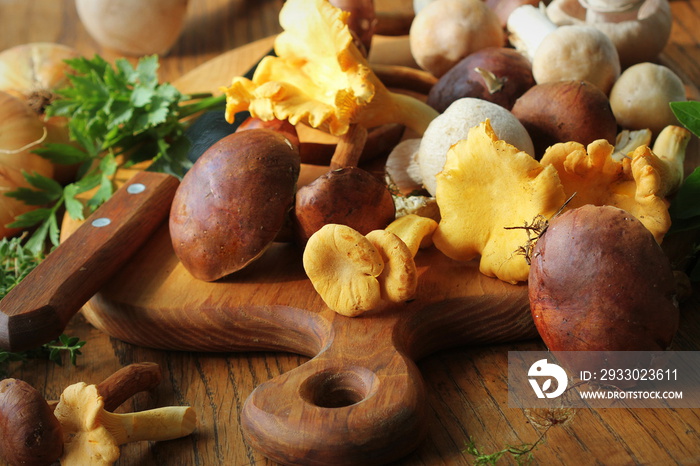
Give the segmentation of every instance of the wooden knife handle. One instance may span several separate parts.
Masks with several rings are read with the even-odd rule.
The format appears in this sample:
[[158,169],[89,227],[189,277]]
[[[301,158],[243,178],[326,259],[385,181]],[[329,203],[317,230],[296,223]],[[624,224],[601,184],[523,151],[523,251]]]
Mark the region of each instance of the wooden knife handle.
[[80,309],[133,254],[167,217],[179,181],[171,175],[152,172],[140,172],[133,177],[96,211],[70,236],[54,250],[28,275],[0,301],[0,347],[10,351],[20,351],[33,348],[59,337],[69,321]]

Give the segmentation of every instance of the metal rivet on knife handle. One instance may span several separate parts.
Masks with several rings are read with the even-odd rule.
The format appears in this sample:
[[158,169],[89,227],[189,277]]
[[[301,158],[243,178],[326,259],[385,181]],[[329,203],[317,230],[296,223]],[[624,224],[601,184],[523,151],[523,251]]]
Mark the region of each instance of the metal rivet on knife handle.
[[41,262],[32,272],[0,301],[0,348],[11,351],[21,351],[37,347],[60,336],[69,321],[92,296],[117,272],[167,218],[173,198],[179,182],[174,176],[154,172],[140,172],[133,177],[129,183],[120,189],[79,228]]

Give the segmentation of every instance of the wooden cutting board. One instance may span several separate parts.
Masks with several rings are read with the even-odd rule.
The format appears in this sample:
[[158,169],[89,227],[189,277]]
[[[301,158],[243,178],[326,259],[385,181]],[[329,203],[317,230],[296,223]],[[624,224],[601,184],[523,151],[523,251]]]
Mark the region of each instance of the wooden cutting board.
[[[133,258],[82,310],[89,323],[115,338],[140,346],[172,350],[218,352],[245,351],[288,351],[312,357],[309,362],[258,387],[247,400],[241,420],[250,442],[269,458],[284,463],[381,464],[397,459],[414,449],[425,433],[425,389],[415,361],[437,350],[462,345],[472,345],[521,340],[537,337],[529,310],[526,285],[512,285],[481,275],[476,264],[451,261],[434,248],[419,251],[416,257],[420,283],[414,300],[376,313],[355,318],[339,316],[327,308],[303,272],[300,247],[290,244],[276,243],[259,260],[243,270],[212,284],[194,279],[173,253],[166,221]],[[243,74],[273,46],[270,38],[224,54],[174,82],[183,92],[216,91],[234,76]],[[406,38],[387,38],[376,41],[371,59],[382,63],[405,64],[411,61]]]

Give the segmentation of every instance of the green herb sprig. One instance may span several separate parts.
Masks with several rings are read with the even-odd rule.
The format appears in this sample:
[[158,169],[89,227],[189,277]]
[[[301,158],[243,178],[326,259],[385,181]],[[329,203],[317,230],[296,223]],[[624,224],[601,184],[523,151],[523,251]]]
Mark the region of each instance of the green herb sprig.
[[54,247],[59,241],[59,216],[64,209],[74,219],[83,220],[83,204],[76,196],[91,190],[95,190],[86,203],[91,212],[113,195],[113,178],[119,166],[127,166],[150,161],[149,170],[165,172],[181,177],[191,165],[187,155],[190,143],[185,134],[188,116],[224,105],[224,97],[209,94],[193,95],[182,94],[169,83],[159,83],[157,73],[159,64],[157,55],[142,57],[134,68],[127,59],[116,59],[114,67],[97,54],[92,60],[82,57],[66,61],[72,70],[68,77],[70,84],[67,88],[57,91],[58,97],[47,108],[45,115],[67,117],[70,138],[75,144],[49,143],[34,152],[58,164],[78,165],[76,180],[64,186],[49,178],[38,174],[25,174],[25,178],[31,187],[18,189],[5,194],[40,208],[19,216],[10,226],[25,229],[36,228],[27,242],[27,247],[36,253],[45,246],[47,238]]
[[474,457],[474,464],[482,466],[487,465],[495,465],[506,455],[511,456],[520,465],[528,464],[534,461],[534,451],[540,441],[533,444],[524,444],[520,446],[507,446],[500,450],[493,453],[482,453],[471,438],[470,439],[464,451]]
[[[0,239],[0,300],[32,271],[44,258],[43,253],[35,253],[27,248],[23,243],[22,237]],[[45,344],[35,349],[22,352],[12,352],[0,350],[0,376],[7,374],[9,363],[19,361],[25,361],[31,359],[46,359],[59,365],[63,365],[63,355],[67,354],[72,365],[76,365],[77,357],[82,354],[80,350],[86,343],[75,337],[61,335],[58,339]]]

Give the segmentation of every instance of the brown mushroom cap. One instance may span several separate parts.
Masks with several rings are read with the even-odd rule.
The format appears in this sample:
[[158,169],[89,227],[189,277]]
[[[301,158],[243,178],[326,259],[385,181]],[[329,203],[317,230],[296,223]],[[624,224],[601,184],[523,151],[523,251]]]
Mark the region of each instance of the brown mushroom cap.
[[268,129],[251,129],[224,137],[204,153],[185,176],[175,195],[170,214],[170,231],[174,251],[187,270],[198,279],[212,281],[239,270],[260,256],[274,240],[284,225],[288,211],[292,207],[300,168],[299,150],[279,133]]
[[375,310],[383,306],[380,284],[378,278],[384,268],[384,263],[380,253],[367,238],[352,228],[345,225],[335,224],[327,224],[320,229],[309,238],[303,253],[303,266],[314,287],[328,307],[340,314],[352,317],[370,310]]
[[0,381],[0,457],[12,464],[35,465],[46,465],[55,462],[60,456],[63,450],[63,434],[61,425],[54,415],[52,410],[41,394],[29,384],[21,380],[9,378]]
[[302,245],[313,234],[326,224],[343,224],[349,226],[363,234],[373,230],[383,228],[395,218],[395,207],[392,195],[384,181],[368,171],[357,167],[351,166],[328,171],[306,186],[299,188],[296,195],[293,218],[298,240]]
[[653,237],[640,221],[618,207],[585,205],[565,212],[551,221],[547,230],[534,247],[528,285],[533,318],[540,334],[551,351],[656,351],[668,349],[678,327],[679,313],[675,298],[675,283],[672,269],[668,259]]
[[456,64],[436,82],[429,91],[426,102],[442,114],[454,101],[464,97],[475,97],[495,103],[507,109],[511,109],[516,99],[536,83],[532,73],[532,65],[527,57],[513,48],[505,47],[488,47],[470,54]]

